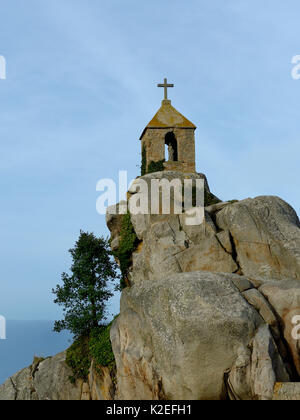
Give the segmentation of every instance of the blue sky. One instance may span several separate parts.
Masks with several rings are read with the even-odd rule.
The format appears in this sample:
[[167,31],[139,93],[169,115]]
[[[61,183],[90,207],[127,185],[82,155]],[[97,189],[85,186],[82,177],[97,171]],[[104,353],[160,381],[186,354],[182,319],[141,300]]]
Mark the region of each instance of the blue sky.
[[[223,199],[240,199],[262,195],[278,195],[290,203],[300,214],[299,182],[300,126],[299,110],[300,82],[291,78],[291,58],[300,52],[299,1],[259,0],[188,0],[154,0],[150,2],[134,0],[12,0],[1,3],[0,26],[0,52],[7,60],[7,80],[0,80],[0,136],[1,148],[0,171],[1,202],[0,283],[0,313],[10,319],[56,319],[60,312],[52,302],[51,290],[60,279],[60,274],[71,265],[67,250],[72,247],[81,229],[108,235],[104,218],[96,213],[96,182],[102,178],[117,178],[119,170],[128,170],[131,179],[139,174],[140,156],[139,136],[160,105],[163,92],[155,86],[166,77],[176,85],[170,93],[173,105],[196,125],[197,169],[207,175],[212,191]],[[117,296],[111,305],[111,312],[117,312],[118,300]]]

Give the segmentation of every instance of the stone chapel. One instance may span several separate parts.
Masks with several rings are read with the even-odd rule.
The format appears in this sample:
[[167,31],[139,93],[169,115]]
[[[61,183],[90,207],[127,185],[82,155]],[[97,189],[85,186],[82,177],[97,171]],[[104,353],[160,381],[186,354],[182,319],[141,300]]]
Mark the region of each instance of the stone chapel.
[[150,165],[161,163],[163,170],[176,171],[187,173],[193,173],[196,171],[195,164],[195,134],[196,126],[174,108],[168,98],[168,94],[167,89],[175,86],[168,83],[166,78],[163,84],[158,84],[158,87],[164,87],[164,99],[160,108],[156,114],[146,127],[143,132],[140,138],[142,147],[142,156],[144,157],[146,166],[146,172]]

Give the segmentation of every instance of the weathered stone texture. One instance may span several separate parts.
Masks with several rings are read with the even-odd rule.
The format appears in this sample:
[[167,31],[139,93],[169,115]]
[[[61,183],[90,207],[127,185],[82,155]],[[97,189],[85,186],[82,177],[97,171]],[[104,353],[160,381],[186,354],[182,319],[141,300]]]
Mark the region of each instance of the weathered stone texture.
[[[113,399],[154,400],[221,399],[244,400],[299,400],[300,362],[300,340],[294,336],[294,316],[300,316],[300,224],[297,215],[289,205],[277,197],[259,197],[238,202],[226,202],[210,205],[205,210],[205,220],[201,225],[189,226],[187,222],[188,214],[131,215],[131,222],[140,243],[133,254],[128,286],[122,293],[120,314],[111,327],[111,339],[117,366],[116,387],[108,369],[103,368],[101,375],[91,366],[88,383],[77,382],[74,387],[66,380],[70,373],[65,363],[65,353],[41,362],[33,369],[24,369],[6,382],[0,389],[0,399],[73,399],[90,400]],[[206,192],[210,191],[205,175],[164,171],[142,177],[149,183],[154,179],[204,179]],[[122,216],[107,214],[107,223],[111,233],[111,246],[116,251],[119,245]],[[135,197],[134,184],[128,194],[129,201]]]
[[85,383],[81,380],[77,380],[75,384],[71,384],[69,377],[72,376],[72,370],[66,365],[66,351],[54,356],[41,361],[36,365],[34,370],[30,367],[22,370],[6,381],[0,388],[0,400],[49,400],[53,401],[58,400],[108,400],[113,399],[115,387],[109,372],[108,368],[101,368],[101,374],[94,369],[93,362],[90,370],[88,383]]
[[216,223],[219,228],[225,231],[229,231],[234,243],[238,262],[244,275],[278,279],[291,278],[300,279],[300,223],[297,215],[293,209],[285,202],[277,197],[263,196],[258,198],[244,200],[226,207],[216,214]]
[[[166,129],[158,128],[151,128],[146,130],[142,140],[142,149],[146,148],[146,156],[147,168],[151,161],[157,162],[165,160],[165,166],[166,170],[171,170],[180,171],[184,173],[191,173],[195,172],[195,137],[193,128],[164,128]],[[168,161],[168,156],[165,155],[165,138],[167,134],[173,132],[177,141],[178,161]]]
[[226,399],[228,394],[227,385],[232,390],[228,393],[235,399],[271,399],[275,382],[290,379],[268,327],[255,309],[247,303],[232,280],[240,277],[236,275],[199,272],[177,274],[170,277],[153,283],[145,282],[124,291],[121,300],[121,314],[115,322],[111,331],[111,337],[117,364],[118,380],[118,398],[123,399]]
[[273,400],[278,401],[299,401],[300,399],[300,382],[296,383],[279,383],[281,382],[275,384],[274,391]]
[[[117,397],[127,399],[233,399],[272,400],[276,381],[286,383],[300,378],[299,343],[291,335],[292,327],[291,316],[300,315],[299,293],[300,289],[300,226],[298,217],[289,205],[277,197],[260,197],[239,202],[228,202],[215,204],[206,208],[204,224],[196,226],[187,226],[186,215],[130,215],[136,234],[141,242],[138,249],[134,254],[130,277],[132,287],[125,290],[122,295],[120,315],[110,331],[118,368],[118,386]],[[148,175],[148,179],[166,174],[171,179],[176,174],[166,172]],[[119,234],[114,231],[113,238]]]
[[293,338],[293,330],[295,326],[292,319],[296,316],[300,316],[300,281],[291,279],[284,281],[277,282],[275,281],[269,281],[264,283],[259,289],[262,295],[264,295],[270,304],[275,310],[281,325],[283,337],[288,345],[294,364],[300,378],[300,339]]

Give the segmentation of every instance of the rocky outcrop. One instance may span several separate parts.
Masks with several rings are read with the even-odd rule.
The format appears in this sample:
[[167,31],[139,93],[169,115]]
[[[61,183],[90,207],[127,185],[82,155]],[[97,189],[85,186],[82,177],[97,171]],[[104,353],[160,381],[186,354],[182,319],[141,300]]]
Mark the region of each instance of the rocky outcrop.
[[103,367],[100,372],[94,368],[94,364],[92,363],[88,379],[88,383],[78,379],[74,385],[69,379],[72,375],[72,370],[66,365],[66,352],[63,352],[53,357],[50,357],[44,360],[35,358],[33,364],[29,367],[22,370],[7,380],[0,388],[0,400],[92,400],[111,400],[114,396],[114,385],[108,368]]
[[178,274],[152,283],[147,282],[124,291],[121,300],[121,314],[111,330],[112,342],[117,364],[118,378],[118,397],[122,399],[197,399],[201,398],[222,399],[226,397],[224,386],[224,375],[235,362],[240,347],[247,347],[262,321],[257,313],[244,300],[227,275],[197,272]]
[[286,400],[293,401],[299,401],[300,399],[300,383],[277,383],[274,389],[273,400],[278,401],[282,401]]
[[[111,326],[111,340],[117,367],[116,378],[112,378],[109,370],[104,367],[100,373],[91,365],[88,383],[77,381],[75,385],[69,383],[70,371],[65,362],[65,353],[39,362],[11,377],[0,389],[0,399],[66,399],[99,400],[104,399],[165,400],[207,399],[216,400],[285,400],[300,399],[300,339],[295,334],[295,316],[300,319],[300,222],[294,210],[278,197],[259,197],[236,202],[221,202],[211,193],[204,174],[183,174],[169,171],[147,175],[143,178],[149,184],[152,179],[204,179],[206,205],[203,224],[189,225],[189,212],[165,214],[127,215],[124,230],[122,214],[107,214],[107,224],[111,232],[111,246],[118,261],[122,260],[127,286],[122,293],[120,315]],[[134,184],[128,194],[129,201],[137,198]]]
[[278,197],[268,197],[264,196],[245,200],[226,207],[216,214],[216,224],[218,228],[229,233],[233,241],[236,257],[240,268],[244,275],[251,276],[258,276],[270,279],[277,279],[294,278],[300,280],[300,237],[299,233],[300,223],[297,215],[293,209],[286,203]]
[[[180,215],[172,214],[167,215],[161,214],[131,215],[131,220],[140,243],[138,248],[132,257],[133,261],[129,279],[132,285],[148,281],[155,281],[162,278],[166,278],[175,273],[200,271],[223,272],[243,274],[250,277],[258,277],[268,279],[281,279],[292,278],[300,280],[300,223],[297,215],[291,207],[278,197],[267,197],[263,196],[234,203],[221,203],[208,206],[205,213],[205,222],[199,225],[189,226],[188,221],[189,215],[185,213]],[[120,231],[120,215],[108,215],[107,220],[112,236],[111,241],[115,250],[118,248]],[[156,173],[143,177],[148,183],[155,178],[160,179],[161,173]],[[135,197],[133,186],[129,195],[129,201]],[[168,179],[176,177],[178,173],[168,173]],[[210,191],[206,180],[205,181],[207,191]]]
[[241,348],[237,358],[233,366],[229,371],[227,378],[228,394],[229,398],[235,400],[271,400],[273,396],[275,383],[279,380],[288,382],[290,379],[289,375],[267,325],[261,325],[257,330],[249,346]]
[[118,399],[168,399],[172,400],[199,399],[272,399],[275,382],[290,382],[288,359],[285,352],[281,354],[280,337],[274,338],[271,332],[271,325],[276,330],[279,325],[270,323],[270,311],[257,311],[256,306],[249,304],[242,291],[248,283],[252,290],[260,294],[247,279],[237,275],[205,272],[181,273],[155,282],[145,282],[124,291],[121,300],[121,314],[111,329],[111,338],[117,364]]
[[[206,207],[204,224],[189,227],[186,214],[154,215],[131,215],[131,221],[140,244],[133,253],[128,278],[130,286],[123,291],[121,302],[121,313],[111,330],[111,338],[117,365],[117,398],[128,399],[250,399],[273,400],[275,383],[288,383],[299,380],[299,344],[291,335],[292,325],[292,315],[300,314],[298,295],[300,291],[300,224],[297,215],[289,205],[277,197],[260,197],[237,202],[217,203]],[[116,228],[122,216],[108,216],[108,225],[112,234],[112,242],[118,247],[120,231]],[[134,188],[129,195],[129,200],[135,195]],[[151,174],[152,179],[162,174]]]
[[298,324],[300,320],[300,288],[299,281],[293,280],[285,280],[287,281],[276,282],[272,281],[264,282],[259,289],[262,294],[263,294],[274,309],[281,328],[283,341],[284,339],[287,344],[288,348],[295,367],[299,376],[300,376],[300,335],[298,339],[294,336],[293,331],[295,327],[294,317],[298,317]]

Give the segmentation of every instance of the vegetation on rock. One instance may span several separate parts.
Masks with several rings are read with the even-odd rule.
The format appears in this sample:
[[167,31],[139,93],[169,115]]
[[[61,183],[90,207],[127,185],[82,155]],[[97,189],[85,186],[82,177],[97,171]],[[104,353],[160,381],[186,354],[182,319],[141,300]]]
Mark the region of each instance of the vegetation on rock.
[[210,191],[205,188],[204,193],[204,203],[205,207],[212,205],[217,204],[221,202],[221,200],[214,196]]
[[122,216],[120,236],[120,241],[119,246],[117,250],[113,252],[114,255],[117,259],[119,261],[121,273],[121,289],[126,287],[126,280],[128,276],[128,272],[132,262],[132,254],[136,249],[139,242],[133,226],[131,221],[131,217],[129,213]]
[[143,145],[142,152],[142,157],[141,172],[141,176],[142,176],[146,175],[147,171],[147,160],[146,149],[145,145]]
[[95,362],[96,366],[101,366],[108,367],[111,369],[115,369],[115,360],[110,339],[110,330],[112,323],[112,321],[108,326],[104,326],[101,328],[93,331],[90,338],[89,348],[91,357]]
[[110,339],[110,329],[113,321],[108,325],[103,325],[92,330],[89,336],[83,336],[77,339],[70,347],[67,351],[66,362],[68,366],[72,369],[73,375],[69,378],[72,383],[76,383],[76,380],[80,379],[87,382],[92,359],[94,361],[97,371],[100,372],[100,367],[108,367],[111,371],[115,371],[115,360]]
[[161,160],[156,162],[152,161],[150,162],[147,169],[147,173],[152,173],[157,172],[164,171],[164,164],[165,160]]
[[85,336],[82,336],[75,341],[67,351],[66,360],[67,365],[72,369],[73,375],[69,378],[71,382],[75,384],[76,380],[81,379],[86,382],[88,380],[88,376],[91,362],[89,351],[89,337]]

